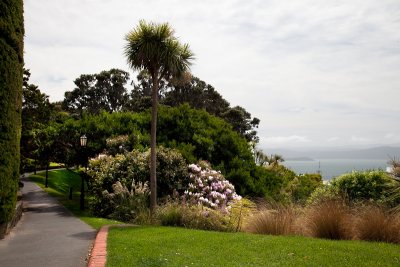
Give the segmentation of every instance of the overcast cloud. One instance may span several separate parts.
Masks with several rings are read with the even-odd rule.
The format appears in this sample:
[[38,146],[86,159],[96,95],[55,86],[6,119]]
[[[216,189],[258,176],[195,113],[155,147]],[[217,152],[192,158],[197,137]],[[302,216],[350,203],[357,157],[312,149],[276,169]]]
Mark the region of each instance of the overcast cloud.
[[74,89],[73,80],[82,74],[97,73],[114,67],[130,71],[123,55],[124,37],[142,19],[157,22],[169,22],[182,42],[189,43],[196,56],[192,70],[194,75],[212,85],[233,105],[241,105],[261,120],[259,131],[261,147],[267,151],[271,147],[292,147],[344,146],[380,144],[400,144],[400,74],[400,0],[379,0],[326,1],[314,0],[292,1],[254,0],[244,1],[140,0],[132,1],[112,0],[25,0],[25,21],[26,25],[25,54],[26,67],[32,71],[31,82],[37,84],[42,91],[49,95],[52,101],[62,100],[65,91]]

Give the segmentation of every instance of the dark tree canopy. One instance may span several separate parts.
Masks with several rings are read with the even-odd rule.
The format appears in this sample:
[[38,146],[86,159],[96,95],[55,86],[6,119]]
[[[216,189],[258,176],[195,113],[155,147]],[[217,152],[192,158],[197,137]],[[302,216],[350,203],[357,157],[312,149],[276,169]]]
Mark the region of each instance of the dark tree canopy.
[[258,141],[257,133],[255,129],[256,127],[257,129],[260,121],[258,118],[252,118],[250,113],[246,111],[243,107],[237,106],[229,109],[220,116],[231,124],[234,130],[241,134],[243,136],[249,141]]
[[168,90],[163,98],[162,103],[169,106],[178,106],[182,104],[187,103],[192,107],[196,109],[205,109],[209,113],[216,116],[221,117],[221,114],[225,112],[229,109],[229,103],[210,85],[196,77],[193,77],[190,82],[182,85],[171,85],[170,90]]
[[[257,118],[252,118],[250,113],[246,111],[243,107],[238,106],[231,108],[229,102],[222,97],[215,89],[212,85],[208,84],[197,77],[190,77],[188,82],[182,84],[164,81],[163,79],[160,83],[160,88],[158,96],[160,103],[167,106],[176,107],[186,103],[196,109],[204,109],[210,114],[222,118],[231,124],[234,130],[241,134],[249,141],[257,142],[258,140],[256,129],[261,121]],[[128,104],[126,110],[137,112],[143,111],[151,107],[151,99],[150,95],[151,89],[151,77],[143,71],[137,77],[138,83],[133,85],[134,87]]]
[[83,112],[87,112],[93,114],[98,114],[103,110],[109,112],[120,111],[125,105],[128,99],[127,91],[125,85],[129,79],[129,73],[118,69],[112,69],[108,71],[103,71],[98,74],[83,74],[74,81],[76,88],[72,91],[66,91],[63,103],[63,108],[68,111],[75,114],[82,115]]
[[41,92],[37,85],[29,84],[29,80],[30,74],[29,70],[24,70],[24,81],[22,91],[22,126],[23,132],[31,130],[37,124],[47,124],[50,120],[54,109],[54,105],[49,101],[49,96]]
[[29,84],[29,80],[30,74],[29,70],[24,70],[22,93],[22,128],[20,148],[21,156],[21,170],[29,170],[29,160],[38,160],[38,137],[35,133],[39,130],[41,130],[47,127],[53,119],[55,112],[54,104],[50,103],[49,98],[46,94],[42,93],[38,87],[33,84]]

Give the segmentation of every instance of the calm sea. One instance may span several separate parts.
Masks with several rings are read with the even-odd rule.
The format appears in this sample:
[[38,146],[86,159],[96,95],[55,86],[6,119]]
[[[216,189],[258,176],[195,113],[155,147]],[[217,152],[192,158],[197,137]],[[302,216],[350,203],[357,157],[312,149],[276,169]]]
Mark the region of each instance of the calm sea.
[[387,162],[389,160],[371,159],[319,159],[312,161],[287,161],[283,162],[283,166],[284,165],[298,174],[311,173],[315,173],[320,170],[322,176],[324,180],[329,180],[335,177],[345,173],[351,172],[354,170],[359,171],[375,169],[379,169],[386,170],[386,167],[389,166]]

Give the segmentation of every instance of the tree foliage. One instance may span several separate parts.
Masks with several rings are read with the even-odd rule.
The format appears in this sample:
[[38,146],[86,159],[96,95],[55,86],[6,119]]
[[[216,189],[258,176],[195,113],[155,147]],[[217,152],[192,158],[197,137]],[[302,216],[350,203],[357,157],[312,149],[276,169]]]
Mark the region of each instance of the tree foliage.
[[41,92],[38,86],[29,83],[30,71],[28,70],[24,70],[22,93],[22,130],[20,152],[21,150],[21,171],[31,171],[36,168],[32,164],[32,159],[34,163],[38,158],[39,142],[37,133],[44,131],[54,118],[55,110],[54,104],[50,103],[49,98],[47,95]]
[[[187,103],[193,108],[206,110],[209,114],[214,115],[223,119],[232,125],[233,129],[245,137],[248,141],[257,142],[258,140],[256,128],[257,129],[260,122],[258,118],[253,117],[244,108],[239,106],[231,107],[228,101],[221,96],[213,86],[196,77],[187,76],[184,80],[189,82],[169,82],[163,79],[160,82],[160,88],[158,96],[161,104],[174,107]],[[151,106],[150,96],[151,88],[151,77],[145,72],[141,72],[137,77],[138,82],[134,86],[127,110],[139,112],[145,110]]]
[[112,69],[108,71],[103,71],[98,74],[83,74],[74,81],[76,88],[72,91],[65,92],[65,97],[62,106],[63,108],[71,113],[81,116],[85,112],[94,114],[98,114],[103,110],[109,112],[120,111],[125,106],[128,99],[127,91],[125,85],[129,79],[129,75],[127,72],[117,69]]

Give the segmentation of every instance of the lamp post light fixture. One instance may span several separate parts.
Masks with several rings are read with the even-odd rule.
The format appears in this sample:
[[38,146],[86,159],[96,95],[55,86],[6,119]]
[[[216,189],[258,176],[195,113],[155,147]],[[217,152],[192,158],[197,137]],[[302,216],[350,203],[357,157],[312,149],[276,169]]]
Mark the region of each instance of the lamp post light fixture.
[[87,138],[85,134],[84,135],[80,137],[80,143],[81,147],[86,147],[87,143]]
[[[84,182],[84,175],[81,175],[81,185],[80,202],[80,209],[83,210],[85,209],[85,204],[84,206],[85,199]],[[87,160],[85,150],[84,150],[87,145],[87,139],[86,135],[84,135],[80,137],[80,144],[85,155],[84,156],[85,162],[84,164],[86,168],[86,162]]]

